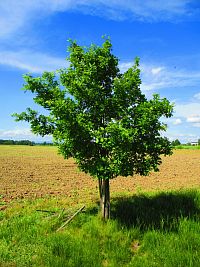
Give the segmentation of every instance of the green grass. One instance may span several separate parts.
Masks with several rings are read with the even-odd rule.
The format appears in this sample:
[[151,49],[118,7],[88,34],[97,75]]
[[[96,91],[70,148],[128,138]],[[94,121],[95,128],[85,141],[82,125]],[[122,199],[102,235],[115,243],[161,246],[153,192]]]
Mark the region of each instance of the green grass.
[[179,145],[174,147],[176,148],[174,149],[189,149],[196,150],[200,149],[200,148],[199,144],[198,146],[194,145],[196,146],[188,145]]
[[[117,196],[112,199],[112,218],[106,223],[101,220],[98,214],[98,206],[95,204],[90,204],[83,213],[78,214],[61,232],[55,232],[68,216],[77,210],[81,206],[72,206],[66,207],[62,201],[49,199],[40,199],[32,201],[12,202],[5,211],[0,211],[0,266],[12,266],[27,267],[31,266],[40,267],[48,266],[59,267],[67,266],[86,267],[111,266],[115,267],[122,266],[128,267],[133,266],[160,266],[171,267],[200,266],[200,224],[199,220],[200,210],[200,190],[189,190],[187,191],[163,192],[157,193],[141,194],[129,196]],[[38,211],[40,209],[49,209],[51,213]],[[62,213],[62,207],[67,208],[66,212]],[[54,211],[60,215],[52,216]]]

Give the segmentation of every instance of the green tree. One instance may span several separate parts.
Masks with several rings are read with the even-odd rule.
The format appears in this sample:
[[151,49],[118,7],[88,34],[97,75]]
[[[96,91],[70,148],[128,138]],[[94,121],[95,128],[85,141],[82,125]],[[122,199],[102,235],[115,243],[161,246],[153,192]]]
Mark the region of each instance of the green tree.
[[145,95],[141,93],[140,87],[141,83],[139,65],[138,57],[132,67],[122,74],[118,67],[118,58],[112,54],[112,45],[109,39],[105,39],[102,46],[92,45],[88,47],[82,47],[74,41],[70,41],[68,59],[70,66],[66,69],[62,69],[56,72],[44,72],[40,78],[29,75],[24,76],[25,83],[24,90],[34,93],[34,101],[49,111],[49,115],[43,115],[29,108],[20,114],[14,114],[17,121],[23,120],[29,122],[33,133],[41,135],[52,135],[55,143],[65,158],[73,157],[81,170],[98,179],[102,217],[106,219],[110,217],[110,199],[109,180],[119,176],[127,176],[135,174],[148,175],[151,170],[158,171],[158,166],[161,162],[161,154],[168,155],[172,153],[172,148],[167,138],[161,136],[161,132],[166,130],[166,125],[158,120],[163,116],[168,117],[172,116],[173,107],[166,98],[162,99],[156,93],[151,100],[147,100]]
[[181,142],[177,139],[171,142],[172,146],[176,146],[181,145]]

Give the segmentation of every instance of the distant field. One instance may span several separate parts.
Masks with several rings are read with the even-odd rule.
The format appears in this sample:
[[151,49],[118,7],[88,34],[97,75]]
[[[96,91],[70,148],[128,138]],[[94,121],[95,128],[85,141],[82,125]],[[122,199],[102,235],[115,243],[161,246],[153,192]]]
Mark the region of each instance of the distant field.
[[[7,202],[14,199],[30,198],[29,199],[47,196],[66,196],[70,199],[76,202],[87,200],[92,201],[98,198],[98,194],[97,181],[85,174],[79,171],[74,163],[73,159],[64,160],[61,155],[57,154],[57,147],[32,146],[0,146],[0,191],[1,199]],[[183,149],[179,150],[175,150],[172,156],[163,158],[163,163],[160,168],[160,172],[152,173],[146,177],[137,176],[125,178],[119,177],[111,181],[111,195],[123,192],[128,193],[149,191],[172,190],[187,188],[196,188],[200,186],[199,170],[200,166],[200,150]]]
[[180,145],[176,146],[176,149],[192,149],[193,150],[200,149],[200,146],[199,145],[195,146],[197,145],[193,146],[195,145]]

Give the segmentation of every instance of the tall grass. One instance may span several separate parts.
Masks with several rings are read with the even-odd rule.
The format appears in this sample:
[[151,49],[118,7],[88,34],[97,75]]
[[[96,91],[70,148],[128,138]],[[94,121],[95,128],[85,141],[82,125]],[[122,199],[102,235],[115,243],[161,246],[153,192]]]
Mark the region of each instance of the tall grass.
[[[5,210],[0,212],[0,266],[17,266],[21,267],[26,266],[51,266],[55,267],[68,266],[84,267],[91,266],[124,266],[128,267],[133,266],[170,266],[200,266],[200,224],[199,220],[200,210],[200,191],[180,191],[176,192],[162,192],[158,193],[134,195],[130,197],[124,196],[114,198],[112,202],[112,218],[106,223],[102,221],[98,214],[98,207],[94,205],[86,208],[85,212],[81,213],[59,233],[55,231],[63,222],[63,216],[52,216],[53,213],[48,213],[35,211],[44,207],[43,200],[38,200],[31,202],[24,202],[13,204]],[[60,205],[53,206],[51,201],[48,203],[45,199],[45,208],[52,211],[61,212],[62,208]],[[73,213],[78,207],[69,207],[69,213]]]

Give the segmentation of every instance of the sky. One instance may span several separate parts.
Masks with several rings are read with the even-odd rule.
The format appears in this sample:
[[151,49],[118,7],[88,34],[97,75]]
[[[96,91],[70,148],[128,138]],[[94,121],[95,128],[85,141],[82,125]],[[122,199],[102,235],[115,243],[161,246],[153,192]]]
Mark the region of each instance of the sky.
[[33,101],[33,95],[22,90],[23,84],[23,74],[30,73],[37,76],[41,75],[43,71],[52,71],[67,66],[66,58],[67,54],[68,39],[75,39],[81,45],[89,45],[93,43],[101,45],[103,41],[101,37],[105,35],[110,36],[113,47],[113,53],[120,59],[119,64],[120,70],[123,72],[133,65],[135,56],[140,58],[141,77],[142,81],[141,90],[150,99],[155,92],[170,100],[174,105],[173,117],[164,121],[168,126],[166,136],[171,140],[179,139],[183,143],[200,140],[200,4],[200,0],[125,0],[36,0],[32,1],[26,0],[5,0],[0,2],[0,139],[11,139],[15,140],[28,139],[34,141],[50,141],[51,137],[42,138],[31,133],[29,125],[24,122],[15,122],[11,114],[16,112],[20,113],[28,107],[39,109]]

